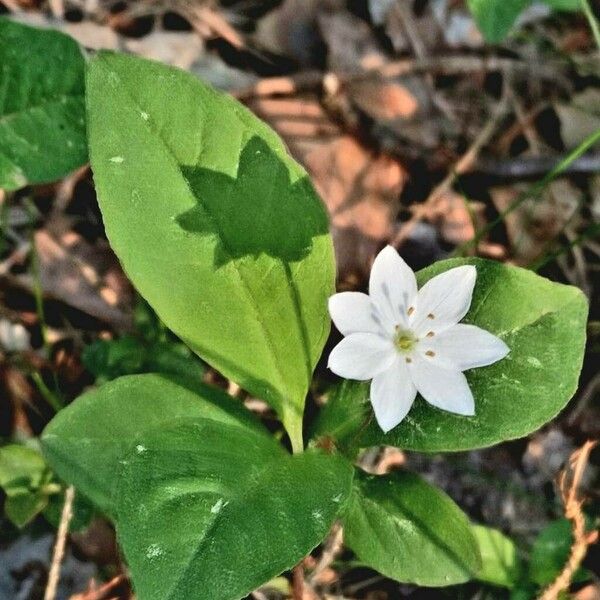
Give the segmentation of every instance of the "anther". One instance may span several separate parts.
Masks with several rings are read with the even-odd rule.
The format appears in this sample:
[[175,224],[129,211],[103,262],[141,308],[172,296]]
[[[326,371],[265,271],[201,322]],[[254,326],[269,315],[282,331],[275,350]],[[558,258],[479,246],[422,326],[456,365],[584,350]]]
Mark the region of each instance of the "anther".
[[410,316],[414,313],[414,309],[415,310],[413,306],[410,306],[407,311],[408,316]]
[[405,359],[406,363],[411,363],[412,361],[413,360],[409,357],[406,357]]
[[427,316],[427,318],[431,319],[435,319],[435,315],[433,313],[429,313]]
[[426,337],[433,337],[435,335],[434,331],[429,331],[426,335]]
[[434,357],[435,356],[435,352],[430,350],[429,350],[425,352],[426,355],[430,357]]

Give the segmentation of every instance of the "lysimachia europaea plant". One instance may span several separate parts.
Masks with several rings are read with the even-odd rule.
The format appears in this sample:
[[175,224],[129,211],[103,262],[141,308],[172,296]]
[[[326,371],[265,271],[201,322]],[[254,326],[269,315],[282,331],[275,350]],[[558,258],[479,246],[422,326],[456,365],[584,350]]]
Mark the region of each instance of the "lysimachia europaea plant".
[[[197,356],[276,410],[293,448],[292,454],[239,401],[220,390],[173,374],[125,375],[83,395],[56,416],[42,435],[43,451],[54,471],[113,520],[140,600],[235,600],[297,563],[323,540],[336,519],[343,523],[346,544],[361,561],[393,579],[430,586],[452,585],[473,578],[494,579],[481,565],[480,536],[450,498],[411,472],[372,477],[354,466],[360,449],[383,444],[427,452],[475,449],[525,435],[552,419],[565,405],[576,389],[585,341],[586,300],[576,288],[553,283],[528,271],[476,258],[443,260],[414,275],[391,248],[377,259],[393,262],[382,282],[374,266],[371,296],[352,296],[361,306],[346,306],[334,294],[335,262],[326,213],[304,170],[289,155],[276,134],[240,104],[180,70],[121,54],[100,52],[86,62],[63,36],[0,21],[0,55],[5,61],[7,36],[30,40],[49,35],[75,55],[72,68],[84,70],[89,157],[108,239],[132,282],[162,320]],[[85,160],[85,151],[67,159],[50,156],[42,171],[15,150],[16,135],[33,147],[45,135],[58,144],[83,134],[77,100],[83,85],[76,73],[68,87],[57,69],[67,59],[52,46],[27,53],[25,44],[12,43],[23,67],[1,71],[2,89],[19,89],[21,94],[0,117],[0,185],[7,187],[59,177]],[[333,370],[375,383],[340,380],[314,422],[304,424],[304,403],[330,329],[329,301],[333,316],[347,340],[358,334],[364,343],[342,360],[338,348],[329,359]],[[412,368],[428,359],[438,366],[423,375]],[[50,129],[59,106],[65,128]],[[375,382],[384,371],[392,373],[381,385]],[[72,107],[61,99],[74,96]]]

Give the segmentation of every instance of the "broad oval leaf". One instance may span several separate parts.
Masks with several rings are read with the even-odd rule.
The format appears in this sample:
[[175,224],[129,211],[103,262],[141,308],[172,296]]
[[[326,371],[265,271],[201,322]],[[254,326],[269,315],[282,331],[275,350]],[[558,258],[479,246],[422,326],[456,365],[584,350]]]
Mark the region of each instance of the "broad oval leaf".
[[463,321],[482,327],[503,339],[510,349],[509,355],[494,365],[465,372],[475,399],[475,417],[466,417],[452,414],[431,406],[419,397],[402,423],[385,435],[374,420],[369,402],[369,384],[345,382],[339,391],[330,398],[340,405],[326,410],[315,426],[315,436],[332,436],[345,448],[357,448],[383,444],[427,452],[466,450],[483,447],[527,435],[553,418],[565,406],[576,390],[582,363],[586,336],[587,302],[582,292],[575,287],[554,283],[527,270],[481,259],[472,258],[441,261],[417,273],[419,285],[441,272],[463,264],[474,264],[477,269],[477,279],[470,311]]
[[91,163],[107,234],[130,279],[164,322],[206,361],[255,395],[269,402],[279,413],[296,449],[300,449],[303,406],[311,375],[329,331],[326,303],[334,284],[334,260],[326,213],[303,169],[291,159],[276,134],[233,99],[213,90],[190,74],[160,64],[118,54],[101,53],[89,64],[87,100]]
[[408,472],[397,472],[387,476],[355,475],[352,495],[343,517],[345,541],[362,562],[386,576],[401,582],[412,583],[427,586],[445,586],[468,581],[480,568],[481,562],[477,544],[467,517],[448,496],[416,475]]
[[519,583],[522,572],[522,566],[515,543],[499,530],[481,525],[474,525],[473,529],[479,548],[482,560],[482,569],[475,574],[477,580],[512,589]]
[[235,426],[208,420],[190,419],[148,432],[124,462],[120,484],[117,531],[131,569],[137,594],[145,600],[173,600],[177,599],[232,600],[239,598],[298,562],[323,539],[350,492],[353,467],[342,458],[309,451],[291,457],[273,438],[249,431],[243,436]]
[[59,32],[36,29],[0,17],[0,188],[15,190],[28,184],[45,182],[59,179],[87,161],[87,153],[84,111],[84,59],[80,49],[74,40]]
[[240,435],[248,429],[253,429],[267,435],[262,427],[245,408],[222,391],[200,383],[193,385],[166,375],[146,374],[121,377],[83,395],[56,415],[44,431],[41,439],[44,452],[54,470],[65,480],[72,484],[106,513],[114,517],[115,512],[113,495],[117,485],[119,462],[145,431],[185,416],[191,418],[200,417],[240,428]]

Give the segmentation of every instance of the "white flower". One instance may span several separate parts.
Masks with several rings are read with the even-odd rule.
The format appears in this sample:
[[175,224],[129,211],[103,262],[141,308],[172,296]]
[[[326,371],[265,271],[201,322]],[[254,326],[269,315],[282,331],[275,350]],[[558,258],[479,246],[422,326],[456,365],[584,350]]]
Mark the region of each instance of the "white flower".
[[434,277],[418,291],[414,273],[391,246],[386,246],[375,259],[370,276],[369,295],[356,292],[337,293],[329,299],[329,313],[338,330],[346,336],[330,353],[328,367],[340,377],[358,380],[371,380],[370,397],[377,421],[385,433],[403,421],[418,393],[431,405],[457,414],[471,416],[475,414],[474,399],[463,371],[492,364],[506,356],[510,349],[501,339],[478,327],[459,323],[469,310],[477,273],[475,266],[467,265],[451,269]]

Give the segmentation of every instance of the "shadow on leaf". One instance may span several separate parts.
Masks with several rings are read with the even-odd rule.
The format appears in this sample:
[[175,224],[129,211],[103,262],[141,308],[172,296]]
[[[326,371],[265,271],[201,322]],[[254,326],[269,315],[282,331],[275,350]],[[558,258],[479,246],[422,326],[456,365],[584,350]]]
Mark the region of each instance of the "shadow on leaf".
[[182,171],[198,201],[197,206],[177,216],[177,223],[187,232],[203,235],[217,235],[219,240],[215,254],[215,266],[219,267],[234,259],[249,255],[257,257],[263,253],[286,262],[297,262],[311,252],[314,237],[328,232],[328,220],[310,181],[306,175],[292,184],[290,180],[288,167],[269,147],[261,138],[255,136],[248,141],[240,155],[237,176],[233,178],[220,172],[196,167],[182,167]]

